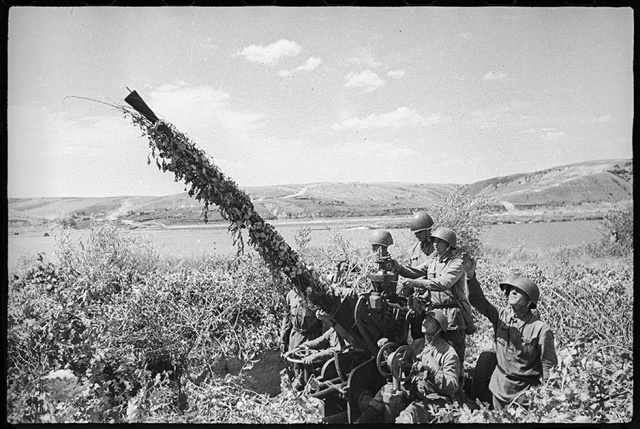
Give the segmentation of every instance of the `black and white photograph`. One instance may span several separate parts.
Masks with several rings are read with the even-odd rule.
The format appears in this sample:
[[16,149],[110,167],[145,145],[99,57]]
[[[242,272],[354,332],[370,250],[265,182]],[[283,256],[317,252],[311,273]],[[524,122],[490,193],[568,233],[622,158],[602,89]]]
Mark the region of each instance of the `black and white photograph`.
[[96,6],[10,7],[7,14],[7,155],[6,424],[53,423],[226,424],[525,423],[629,424],[634,420],[633,261],[634,8],[628,7],[538,7],[350,6],[141,7]]

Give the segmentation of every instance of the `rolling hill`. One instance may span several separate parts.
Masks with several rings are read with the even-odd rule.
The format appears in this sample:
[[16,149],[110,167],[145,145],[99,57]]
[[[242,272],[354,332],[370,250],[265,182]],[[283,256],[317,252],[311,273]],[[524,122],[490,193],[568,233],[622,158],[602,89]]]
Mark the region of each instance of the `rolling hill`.
[[[492,178],[466,185],[466,194],[488,197],[496,216],[519,216],[547,214],[593,212],[600,213],[615,202],[633,199],[633,164],[631,159],[618,159],[586,162],[561,166],[540,171]],[[403,216],[422,208],[427,209],[458,186],[451,184],[425,184],[394,182],[379,183],[314,183],[242,188],[250,197],[259,213],[265,220],[352,217]],[[132,225],[184,225],[201,223],[202,204],[191,198],[185,193],[159,197],[137,196],[90,198],[8,198],[8,227],[23,227],[43,225],[63,219],[79,227],[87,226],[90,218],[117,220]],[[217,210],[211,209],[209,217],[211,221],[221,220]]]

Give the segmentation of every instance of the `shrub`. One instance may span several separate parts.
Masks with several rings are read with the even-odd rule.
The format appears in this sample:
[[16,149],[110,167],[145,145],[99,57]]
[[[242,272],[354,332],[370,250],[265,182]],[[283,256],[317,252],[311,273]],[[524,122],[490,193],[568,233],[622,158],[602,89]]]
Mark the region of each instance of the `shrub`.
[[[30,423],[50,421],[85,422],[124,422],[128,401],[154,384],[158,375],[176,392],[172,406],[179,411],[185,382],[200,373],[213,378],[212,360],[216,355],[249,362],[259,351],[276,347],[286,285],[255,256],[245,256],[231,261],[214,258],[160,264],[149,245],[126,236],[110,224],[93,224],[87,242],[73,245],[63,237],[58,246],[59,264],[46,261],[42,256],[10,277],[8,322],[8,416],[11,423]],[[55,395],[44,390],[41,377],[61,370],[70,371],[85,395],[60,408]]]
[[604,232],[600,243],[605,254],[617,256],[621,256],[633,253],[634,247],[634,243],[633,238],[634,234],[633,221],[634,217],[633,208],[633,201],[621,203],[607,213],[601,223],[601,230]]
[[482,255],[481,235],[484,229],[487,225],[486,215],[489,213],[487,200],[481,197],[466,195],[464,187],[459,187],[450,194],[439,200],[429,211],[435,223],[434,227],[441,226],[447,226],[455,231],[459,245],[466,251],[472,255],[478,256]]
[[[156,258],[149,242],[131,239],[109,224],[94,224],[87,241],[75,246],[63,237],[58,244],[58,262],[48,261],[43,254],[24,261],[18,270],[9,275],[7,326],[7,414],[9,423],[63,422],[264,423],[311,423],[320,421],[317,403],[293,392],[284,378],[282,393],[273,399],[242,388],[243,374],[220,372],[218,357],[249,366],[257,353],[277,347],[280,317],[285,314],[284,297],[290,286],[286,277],[270,271],[259,257],[248,255],[238,258],[202,257],[183,260]],[[474,410],[453,406],[435,411],[437,422],[591,422],[595,423],[628,422],[632,418],[633,382],[633,258],[595,259],[586,264],[586,253],[576,249],[547,252],[558,260],[553,264],[544,256],[521,249],[513,253],[487,252],[478,260],[478,277],[489,300],[502,307],[506,301],[497,283],[510,273],[525,276],[537,282],[541,289],[540,315],[553,329],[560,362],[547,383],[530,391],[533,406],[526,411],[513,406],[504,414],[484,407]],[[367,273],[374,263],[368,248],[357,248],[337,232],[328,246],[317,247],[307,240],[303,247],[305,260],[330,272],[338,261],[346,260],[345,279],[357,288],[368,286]],[[489,322],[478,314],[478,332],[467,338],[466,369],[471,371],[481,350],[492,346],[493,334]]]

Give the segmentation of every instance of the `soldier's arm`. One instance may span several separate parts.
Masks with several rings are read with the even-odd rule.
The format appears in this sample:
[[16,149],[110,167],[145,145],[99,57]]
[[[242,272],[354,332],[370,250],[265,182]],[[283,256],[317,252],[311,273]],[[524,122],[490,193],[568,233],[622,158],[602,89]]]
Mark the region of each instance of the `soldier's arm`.
[[557,365],[558,361],[556,353],[553,333],[549,327],[545,324],[540,333],[538,344],[542,368],[542,382],[546,381],[549,377],[551,368]]
[[426,276],[426,263],[421,264],[417,267],[411,267],[407,265],[402,265],[394,261],[395,263],[396,272],[401,276],[405,278],[412,279],[418,279]]
[[312,340],[308,340],[304,343],[308,348],[312,349],[317,350],[329,347],[330,343],[330,337],[332,329],[330,328],[324,333],[320,336]]
[[446,291],[452,288],[452,287],[464,274],[463,264],[461,259],[456,258],[450,261],[445,270],[433,279],[423,280],[419,280],[421,286],[424,286],[426,290],[437,291]]
[[499,310],[492,304],[488,301],[483,292],[479,282],[474,273],[472,278],[467,277],[467,283],[469,294],[469,301],[472,306],[482,314],[487,317],[495,328],[499,321]]
[[459,376],[461,369],[459,358],[455,352],[453,351],[447,354],[444,364],[440,370],[436,370],[429,368],[425,368],[425,379],[432,384],[435,389],[441,394],[451,396],[459,390]]

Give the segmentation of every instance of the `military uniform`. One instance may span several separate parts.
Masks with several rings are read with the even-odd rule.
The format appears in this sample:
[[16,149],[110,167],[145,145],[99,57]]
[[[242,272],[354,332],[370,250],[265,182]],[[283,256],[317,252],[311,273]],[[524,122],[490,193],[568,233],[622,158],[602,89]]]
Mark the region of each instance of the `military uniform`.
[[[501,409],[517,397],[519,393],[531,386],[536,385],[548,378],[550,369],[557,364],[557,358],[554,341],[553,333],[547,324],[539,319],[537,312],[533,313],[530,309],[522,316],[518,317],[510,306],[499,310],[486,299],[478,281],[475,277],[468,279],[469,297],[471,304],[491,321],[494,331],[497,366],[493,373],[490,381],[489,388],[494,397],[494,409]],[[521,395],[516,402],[525,404]]]
[[[429,260],[438,256],[431,240],[429,244],[427,244],[420,242],[415,243],[411,250],[408,261],[408,267],[416,268],[424,264]],[[410,323],[410,330],[412,339],[416,340],[422,337],[421,327],[424,316],[424,311],[422,313],[413,317]],[[409,295],[413,291],[404,291],[400,290],[400,284],[399,282],[397,292],[398,294]]]
[[458,354],[461,363],[464,363],[465,343],[465,333],[467,329],[467,324],[457,301],[466,294],[465,283],[466,279],[462,259],[457,253],[449,252],[444,258],[437,255],[430,258],[416,269],[424,270],[427,281],[420,281],[431,293],[431,300],[434,309],[440,309],[447,316],[448,326],[443,338],[451,344]]
[[411,345],[416,357],[409,391],[415,400],[396,417],[396,423],[428,423],[433,417],[428,409],[430,405],[443,406],[454,402],[456,393],[460,390],[459,380],[461,372],[461,363],[455,349],[439,335],[436,335],[430,344],[426,344],[424,337],[415,341]]
[[340,338],[334,328],[330,327],[320,336],[312,340],[309,340],[303,343],[308,348],[319,352],[312,354],[314,362],[319,362],[328,359],[333,356],[334,352],[339,351],[347,344]]
[[297,290],[293,289],[286,295],[286,302],[290,312],[283,318],[281,326],[281,344],[285,345],[285,351],[290,350],[296,347],[300,344],[308,340],[314,339],[321,335],[322,331],[322,324],[315,314],[316,308],[310,307],[300,295]]

